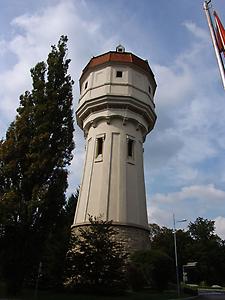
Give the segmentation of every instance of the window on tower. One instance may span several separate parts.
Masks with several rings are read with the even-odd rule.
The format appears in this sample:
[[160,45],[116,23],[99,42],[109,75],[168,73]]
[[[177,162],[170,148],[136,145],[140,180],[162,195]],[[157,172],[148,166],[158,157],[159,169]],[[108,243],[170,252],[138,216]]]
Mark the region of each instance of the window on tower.
[[101,137],[97,137],[96,142],[96,156],[95,154],[96,159],[102,158],[103,154],[104,138],[104,136],[99,136]]
[[127,152],[128,158],[133,158],[134,156],[134,140],[133,140],[129,138],[128,137],[127,146]]
[[121,71],[117,71],[116,74],[117,79],[118,78],[122,78],[123,72]]
[[85,87],[83,88],[87,89],[88,85],[88,80],[85,84]]

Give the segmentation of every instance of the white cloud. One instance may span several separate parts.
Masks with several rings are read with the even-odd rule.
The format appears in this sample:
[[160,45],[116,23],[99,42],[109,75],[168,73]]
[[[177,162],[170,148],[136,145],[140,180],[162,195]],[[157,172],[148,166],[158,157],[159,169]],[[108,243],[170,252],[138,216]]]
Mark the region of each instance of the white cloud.
[[14,29],[14,35],[7,40],[1,38],[0,43],[4,49],[1,53],[1,60],[8,60],[12,55],[16,63],[0,74],[0,82],[1,88],[0,97],[3,104],[0,108],[0,118],[3,114],[5,118],[4,126],[0,130],[0,134],[3,135],[3,133],[15,114],[15,110],[18,105],[18,98],[20,94],[31,87],[30,70],[38,61],[45,60],[50,49],[50,45],[56,43],[62,34],[68,35],[69,39],[68,47],[69,51],[68,57],[72,58],[70,71],[75,82],[75,97],[78,97],[78,79],[82,69],[90,57],[99,53],[105,47],[113,41],[113,36],[107,37],[102,34],[101,27],[101,20],[96,16],[93,18],[87,18],[88,9],[84,1],[79,3],[72,1],[60,1],[54,6],[42,7],[37,11],[32,14],[25,14],[17,17],[12,20],[11,25]]
[[2,56],[6,53],[7,49],[7,44],[5,40],[1,40],[0,38],[0,58]]
[[[151,202],[151,204],[148,208],[148,215],[149,223],[155,223],[161,226],[165,226],[169,228],[173,228],[173,214],[175,214],[176,219],[185,219],[188,221],[183,223],[179,223],[179,228],[181,228],[186,229],[188,225],[190,222],[194,222],[198,216],[202,216],[204,218],[210,219],[208,216],[201,214],[200,209],[197,203],[196,204],[193,208],[195,210],[194,214],[190,209],[190,207],[186,207],[185,205],[180,206],[174,205],[171,204],[170,209],[165,209],[165,207],[160,207],[157,203]],[[221,216],[218,216],[212,219],[215,221],[215,233],[221,238],[225,240],[225,217]]]
[[173,219],[172,213],[160,208],[156,205],[153,204],[152,206],[148,207],[148,217],[149,223],[155,223],[161,226],[167,226],[171,228],[173,226],[172,223],[172,217]]
[[[208,32],[192,22],[185,22],[184,24],[188,31],[194,38],[185,50],[177,56],[173,62],[168,65],[156,65],[153,67],[158,79],[158,89],[155,100],[158,117],[157,123],[149,139],[147,138],[145,146],[145,161],[147,164],[146,172],[147,178],[154,178],[154,183],[161,179],[160,192],[169,187],[179,189],[179,187],[197,184],[201,184],[218,183],[218,178],[225,178],[223,170],[221,166],[224,156],[224,141],[225,129],[223,123],[225,112],[225,107],[224,96],[215,87],[220,81],[219,75],[215,64],[212,64],[211,53],[210,48],[211,44]],[[205,171],[208,165],[212,166],[212,172]]]
[[216,218],[215,219],[216,234],[218,235],[223,239],[225,240],[225,217],[219,216]]
[[151,202],[152,201],[163,203],[167,203],[178,202],[191,199],[200,200],[202,200],[206,202],[210,201],[213,202],[213,206],[217,201],[224,201],[225,197],[225,191],[218,189],[213,185],[215,184],[211,184],[207,185],[195,185],[184,187],[178,192],[176,192],[165,194],[158,194],[160,193],[153,195]]
[[180,69],[178,65],[170,66],[170,67],[159,65],[155,65],[154,68],[156,75],[157,73],[158,83],[157,98],[156,102],[158,109],[162,106],[163,107],[171,107],[171,109],[174,109],[176,105],[183,101],[186,97],[186,95],[190,93],[192,89],[193,83],[193,79],[190,72],[184,68]]
[[164,193],[157,193],[149,196],[148,204],[149,222],[152,223],[154,222],[162,226],[172,227],[172,218],[173,212],[177,219],[187,219],[187,223],[179,224],[180,228],[185,228],[190,222],[194,222],[197,217],[201,217],[213,220],[214,218],[216,227],[216,232],[222,239],[225,235],[225,217],[218,217],[218,215],[223,214],[225,215],[225,209],[223,204],[225,199],[225,191],[222,190],[214,186],[214,184],[209,184],[207,185],[193,185],[184,187],[180,189],[180,191],[163,194]]
[[208,42],[210,40],[209,38],[209,34],[204,30],[196,25],[194,22],[190,21],[187,21],[183,23],[183,24],[190,33],[198,39],[202,40],[200,41],[204,41]]

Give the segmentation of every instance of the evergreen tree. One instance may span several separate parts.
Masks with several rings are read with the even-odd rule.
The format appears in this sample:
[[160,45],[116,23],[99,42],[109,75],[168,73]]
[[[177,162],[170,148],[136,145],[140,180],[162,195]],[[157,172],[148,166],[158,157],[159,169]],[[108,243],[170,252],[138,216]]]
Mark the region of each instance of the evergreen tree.
[[65,192],[67,188],[68,166],[72,158],[72,151],[74,147],[73,138],[72,85],[72,78],[67,74],[70,60],[66,59],[67,49],[67,37],[61,36],[57,46],[53,46],[46,63],[40,61],[31,71],[33,86],[32,92],[26,92],[20,96],[20,103],[15,121],[11,124],[6,134],[6,138],[0,142],[0,223],[4,228],[4,236],[2,240],[5,249],[1,255],[4,275],[10,289],[14,292],[20,289],[27,275],[33,267],[37,269],[49,237],[54,229],[65,202]]

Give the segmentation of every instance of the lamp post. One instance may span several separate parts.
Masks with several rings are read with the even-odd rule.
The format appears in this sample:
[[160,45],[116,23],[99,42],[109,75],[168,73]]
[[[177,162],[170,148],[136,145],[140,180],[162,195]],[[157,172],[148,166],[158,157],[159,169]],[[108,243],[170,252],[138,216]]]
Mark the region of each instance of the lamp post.
[[180,288],[179,271],[178,263],[177,248],[176,231],[176,223],[180,222],[184,222],[188,221],[186,219],[178,220],[175,219],[175,214],[173,214],[173,225],[174,229],[173,227],[174,239],[174,247],[175,261],[176,273],[177,289],[177,293],[179,297],[180,295]]

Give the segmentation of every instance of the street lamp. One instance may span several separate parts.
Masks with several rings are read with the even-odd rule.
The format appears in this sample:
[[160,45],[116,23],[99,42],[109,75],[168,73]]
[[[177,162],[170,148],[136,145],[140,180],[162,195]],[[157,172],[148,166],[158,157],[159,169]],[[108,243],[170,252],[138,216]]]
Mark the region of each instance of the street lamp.
[[173,229],[174,237],[174,249],[175,259],[176,273],[177,289],[177,293],[179,297],[180,295],[180,288],[179,271],[178,265],[177,248],[176,231],[176,223],[186,222],[187,221],[186,219],[178,220],[175,219],[175,214],[173,214],[173,223],[174,231]]

